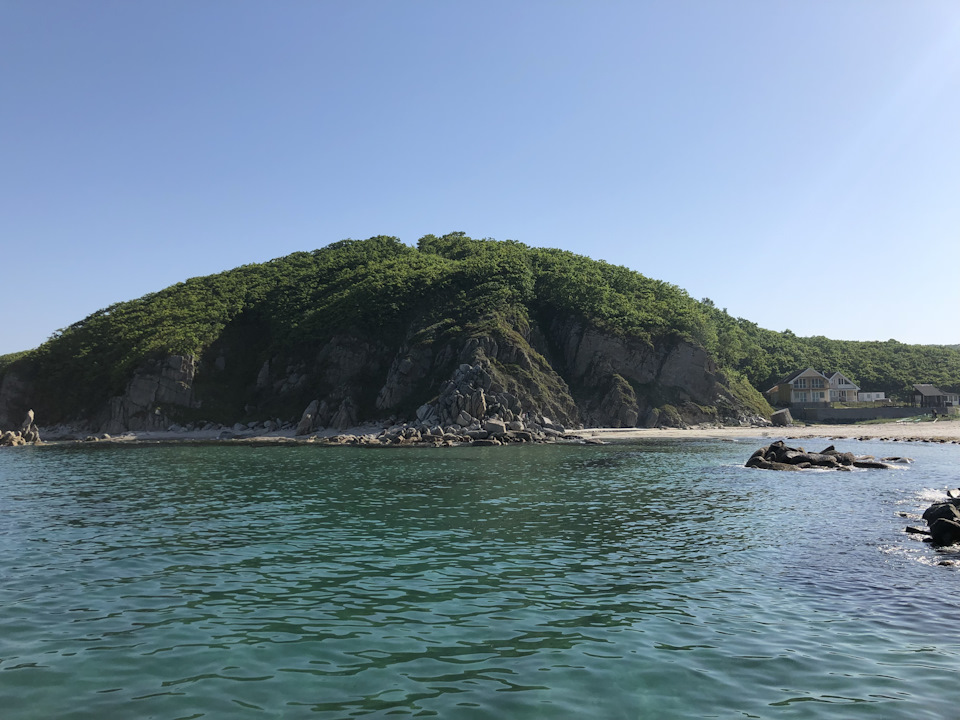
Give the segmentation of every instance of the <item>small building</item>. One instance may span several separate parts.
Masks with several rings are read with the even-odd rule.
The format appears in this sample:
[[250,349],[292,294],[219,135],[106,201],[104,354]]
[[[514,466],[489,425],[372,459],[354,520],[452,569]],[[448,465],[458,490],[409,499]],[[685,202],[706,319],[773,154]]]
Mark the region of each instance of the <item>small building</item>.
[[867,391],[868,392],[860,391],[857,394],[857,402],[870,402],[874,403],[886,401],[885,392]]
[[943,392],[931,384],[914,384],[915,393],[914,400],[915,405],[922,407],[946,407],[948,402],[948,394]]
[[830,387],[830,382],[829,378],[811,367],[791,374],[785,377],[774,386],[765,392],[772,405],[788,405],[802,403],[823,403],[828,402]]
[[840,372],[834,372],[832,373],[823,373],[828,377],[829,383],[830,402],[854,402],[858,400],[859,387]]

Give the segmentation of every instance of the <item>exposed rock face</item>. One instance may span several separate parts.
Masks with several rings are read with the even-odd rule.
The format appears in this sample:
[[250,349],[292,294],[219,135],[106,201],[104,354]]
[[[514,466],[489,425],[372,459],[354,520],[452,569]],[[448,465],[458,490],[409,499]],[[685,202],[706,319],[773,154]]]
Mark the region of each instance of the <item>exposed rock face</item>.
[[[604,332],[584,321],[570,318],[550,321],[547,328],[523,317],[499,324],[497,333],[474,337],[452,334],[435,336],[414,324],[403,342],[371,338],[360,331],[335,335],[317,348],[299,348],[270,356],[267,343],[249,348],[236,340],[213,345],[202,361],[192,356],[173,356],[146,362],[134,372],[123,393],[81,418],[56,418],[60,422],[82,422],[95,432],[120,433],[127,430],[161,430],[184,420],[177,414],[186,409],[213,408],[207,420],[225,424],[269,417],[292,426],[304,437],[323,428],[347,429],[368,422],[414,421],[420,426],[484,433],[487,421],[503,424],[505,432],[562,433],[565,428],[583,426],[629,427],[678,426],[734,417],[740,409],[705,350],[685,342],[657,345]],[[23,414],[30,388],[13,372],[7,372],[0,388],[0,412]]]
[[319,400],[313,400],[304,411],[298,424],[295,433],[299,436],[303,436],[307,435],[315,429],[316,425],[316,416],[319,405]]
[[[681,422],[687,417],[694,422],[703,421],[702,406],[715,406],[724,393],[714,362],[702,348],[681,342],[669,347],[657,346],[615,336],[573,320],[553,322],[550,333],[561,354],[561,363],[568,381],[576,389],[575,396],[587,425],[613,427],[651,426]],[[674,409],[664,414],[665,406]]]
[[330,421],[331,426],[337,429],[342,430],[356,426],[358,423],[358,415],[356,406],[352,398],[348,396],[342,400],[338,409]]
[[412,396],[417,386],[421,384],[434,367],[444,364],[450,360],[449,351],[437,358],[429,346],[419,345],[402,347],[392,362],[385,381],[376,398],[376,407],[381,410],[392,409],[402,404]]
[[196,362],[194,356],[169,356],[161,360],[150,361],[139,368],[129,383],[123,395],[111,399],[98,424],[101,432],[116,433],[128,430],[162,430],[172,423],[166,411],[171,408],[188,408],[193,406],[193,384],[196,373]]

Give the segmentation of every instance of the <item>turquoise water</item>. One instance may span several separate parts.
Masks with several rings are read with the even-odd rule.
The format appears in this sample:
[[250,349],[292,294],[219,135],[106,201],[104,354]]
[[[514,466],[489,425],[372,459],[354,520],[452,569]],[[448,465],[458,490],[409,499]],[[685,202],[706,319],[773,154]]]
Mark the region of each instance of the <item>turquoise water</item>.
[[391,450],[302,447],[39,447],[0,451],[0,715],[4,718],[742,718],[955,718],[960,694],[957,570],[935,564],[950,557],[906,536],[902,514],[919,512],[946,487],[960,485],[958,446],[839,442],[841,451],[912,455],[918,461],[906,469],[851,473],[772,473],[739,467],[760,442],[684,441],[627,445]]

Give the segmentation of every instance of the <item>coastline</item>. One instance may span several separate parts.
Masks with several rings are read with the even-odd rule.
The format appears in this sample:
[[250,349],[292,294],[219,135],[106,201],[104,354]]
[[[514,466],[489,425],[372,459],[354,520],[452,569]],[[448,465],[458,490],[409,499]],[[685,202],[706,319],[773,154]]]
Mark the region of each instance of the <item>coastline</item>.
[[[864,425],[831,425],[825,424],[783,427],[767,426],[703,426],[684,428],[589,428],[568,431],[565,435],[553,440],[562,442],[623,443],[652,439],[668,439],[687,440],[752,438],[774,440],[795,440],[809,438],[859,440],[877,440],[893,442],[927,442],[960,444],[960,419],[945,419],[931,422],[898,422]],[[250,431],[223,438],[222,429],[183,431],[131,431],[115,436],[97,436],[95,441],[74,435],[41,434],[44,445],[103,443],[129,445],[154,444],[188,444],[329,445],[358,444],[366,446],[383,446],[379,443],[361,442],[343,442],[342,438],[361,439],[378,435],[384,429],[379,425],[365,425],[341,431],[329,430],[298,437],[292,429],[264,432]]]
[[608,441],[626,441],[644,439],[709,439],[762,438],[791,440],[807,438],[877,440],[895,442],[919,442],[960,443],[960,419],[945,419],[936,421],[914,422],[896,422],[862,425],[823,424],[781,427],[702,427],[685,429],[669,428],[635,429],[591,428],[575,432],[586,439],[596,439]]

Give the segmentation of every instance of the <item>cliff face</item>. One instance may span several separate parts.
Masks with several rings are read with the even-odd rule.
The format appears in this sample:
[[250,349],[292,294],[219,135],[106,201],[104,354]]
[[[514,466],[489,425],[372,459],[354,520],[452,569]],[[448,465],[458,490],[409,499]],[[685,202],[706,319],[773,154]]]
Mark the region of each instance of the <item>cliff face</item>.
[[195,357],[189,356],[169,356],[160,360],[152,360],[137,369],[123,394],[110,399],[106,406],[99,409],[92,418],[92,425],[102,432],[117,433],[129,430],[164,430],[171,422],[169,414],[179,409],[196,407],[193,397],[193,384],[196,373]]
[[[441,342],[405,342],[396,347],[352,335],[337,335],[311,354],[277,354],[255,364],[238,349],[213,348],[204,359],[175,355],[146,361],[136,369],[122,394],[114,396],[82,417],[58,417],[55,408],[41,406],[40,420],[70,421],[99,432],[118,433],[128,430],[161,430],[176,422],[207,420],[226,424],[254,419],[300,420],[303,433],[327,427],[342,429],[369,421],[416,420],[428,425],[466,427],[476,420],[495,417],[506,421],[537,418],[568,426],[649,427],[735,418],[741,411],[705,350],[685,342],[657,346],[607,334],[581,320],[554,321],[546,330],[514,327],[492,336],[449,338]],[[0,427],[12,424],[31,404],[32,382],[15,372],[7,372],[0,386]]]
[[162,429],[173,423],[277,421],[294,422],[305,432],[322,427],[345,427],[369,421],[417,421],[426,425],[467,427],[480,421],[623,427],[665,425],[738,418],[746,405],[719,371],[706,347],[717,341],[707,313],[681,290],[630,271],[565,253],[454,235],[423,238],[416,250],[392,238],[340,242],[322,249],[191,281],[97,312],[63,331],[39,349],[0,368],[0,419],[15,423],[32,406],[42,424],[71,423],[106,432]]
[[[243,382],[233,384],[233,407],[244,408],[244,418],[273,418],[297,420],[302,434],[329,427],[341,429],[369,421],[416,421],[428,425],[468,427],[474,421],[492,417],[507,421],[538,418],[567,426],[649,427],[723,419],[733,420],[741,413],[710,357],[699,347],[681,342],[665,346],[653,346],[606,334],[583,321],[554,322],[545,332],[520,324],[485,336],[419,340],[418,328],[411,329],[406,340],[395,346],[350,335],[336,336],[311,355],[267,357]],[[217,376],[226,372],[229,360],[201,362],[193,395],[183,392],[176,402],[182,407],[193,407],[197,416],[228,423],[235,418],[216,418],[207,411],[223,390]],[[128,397],[113,404],[137,409],[136,417],[143,417],[142,404]],[[115,421],[124,414],[111,412]]]
[[568,319],[552,323],[550,334],[559,350],[561,366],[575,391],[576,402],[586,425],[602,427],[651,427],[661,424],[675,425],[678,419],[689,422],[699,422],[709,418],[718,419],[715,410],[705,410],[728,396],[715,364],[703,349],[686,342],[656,345],[604,333],[580,321]]

